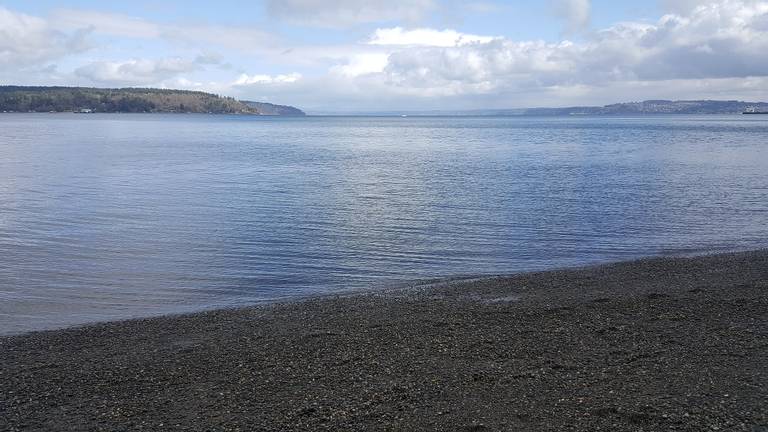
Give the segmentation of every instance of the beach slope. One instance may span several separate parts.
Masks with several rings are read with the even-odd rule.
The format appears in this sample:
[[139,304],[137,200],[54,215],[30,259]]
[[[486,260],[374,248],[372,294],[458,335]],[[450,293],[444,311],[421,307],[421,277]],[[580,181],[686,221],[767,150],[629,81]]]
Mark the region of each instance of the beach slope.
[[321,298],[287,304],[119,322],[0,338],[0,430],[112,430],[371,430],[700,431],[705,430],[768,431],[768,251],[761,251],[690,258],[660,258],[579,269],[525,274],[345,296]]

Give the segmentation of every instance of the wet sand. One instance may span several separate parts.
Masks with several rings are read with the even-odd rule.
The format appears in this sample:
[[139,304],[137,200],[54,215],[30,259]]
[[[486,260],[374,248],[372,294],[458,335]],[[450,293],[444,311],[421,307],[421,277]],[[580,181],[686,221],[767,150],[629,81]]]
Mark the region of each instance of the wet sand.
[[109,323],[0,338],[0,430],[93,430],[116,431],[155,430],[415,430],[606,431],[715,430],[768,432],[768,250],[690,258],[660,258],[579,269],[524,274],[344,296],[319,298],[295,303]]

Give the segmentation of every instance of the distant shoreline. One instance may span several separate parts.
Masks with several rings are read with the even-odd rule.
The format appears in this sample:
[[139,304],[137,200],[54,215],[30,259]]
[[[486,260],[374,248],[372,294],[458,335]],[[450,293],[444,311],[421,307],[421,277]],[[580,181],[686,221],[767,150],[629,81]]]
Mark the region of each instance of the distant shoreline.
[[237,100],[233,98],[200,91],[131,87],[123,88],[20,86],[6,86],[0,86],[0,112],[23,112],[30,113],[71,112],[83,114],[100,113],[184,113],[304,116],[304,112],[295,107],[262,102]]
[[463,116],[508,117],[526,116],[535,117],[570,116],[619,116],[636,115],[640,116],[651,115],[721,115],[742,114],[748,111],[768,111],[768,102],[758,102],[706,100],[645,100],[647,101],[618,103],[601,106],[539,107],[531,108],[503,108],[436,110],[416,110],[412,109],[394,110],[373,110],[354,112],[341,112],[335,113],[328,111],[324,112],[329,115],[346,113],[353,114],[395,116],[441,116],[452,115]]
[[[75,112],[84,111],[106,113],[134,113],[138,112],[165,113],[210,113],[297,116],[306,116],[305,112],[293,106],[244,100],[198,91],[134,87],[113,88],[47,86],[24,86],[2,85],[0,89],[0,113],[9,111],[24,112]],[[702,114],[741,114],[749,111],[768,112],[768,102],[752,102],[733,100],[652,100],[616,103],[600,106],[462,109],[445,110],[417,109],[410,107],[403,109],[366,110],[333,112],[320,109],[310,110],[319,114],[353,116],[446,116],[450,115],[491,117],[536,116],[580,116]]]
[[72,111],[31,111],[33,112],[0,111],[0,114],[12,114],[16,115],[25,114],[42,114],[40,115],[50,114],[69,115],[74,114],[78,116],[101,115],[143,115],[147,116],[156,115],[192,115],[215,116],[232,116],[255,117],[291,117],[295,118],[304,117],[308,117],[311,115],[297,116],[287,116],[275,114],[238,113],[188,112],[110,112],[81,113]]
[[106,115],[192,115],[257,117],[273,118],[277,117],[284,118],[389,118],[405,119],[432,118],[502,119],[527,118],[531,119],[558,118],[603,118],[607,119],[636,118],[716,117],[767,117],[761,113],[749,113],[749,116],[745,113],[709,113],[699,114],[665,113],[652,114],[648,113],[620,114],[598,114],[582,115],[560,114],[545,115],[533,114],[488,115],[482,114],[410,114],[406,115],[398,114],[371,114],[365,113],[355,114],[309,113],[299,116],[272,114],[238,113],[169,112],[98,112],[85,114],[71,111],[34,111],[30,112],[0,111],[0,115],[5,114],[74,114],[85,116],[93,114]]
[[614,264],[436,284],[389,291],[322,297],[294,303],[108,323],[0,338],[0,373],[5,383],[0,393],[0,429],[127,430],[142,424],[199,429],[212,428],[336,430],[344,429],[467,430],[652,430],[755,429],[768,425],[768,384],[768,249],[688,258],[654,258]]
[[417,113],[403,114],[352,113],[346,114],[322,113],[309,113],[306,117],[360,117],[383,118],[440,118],[447,117],[470,118],[655,118],[695,117],[693,116],[710,117],[722,116],[725,117],[742,117],[746,114],[737,112],[732,112],[728,113],[695,113],[691,114],[683,113],[638,113],[616,114],[589,114],[585,115],[577,114],[470,114],[437,113],[433,114],[421,114]]

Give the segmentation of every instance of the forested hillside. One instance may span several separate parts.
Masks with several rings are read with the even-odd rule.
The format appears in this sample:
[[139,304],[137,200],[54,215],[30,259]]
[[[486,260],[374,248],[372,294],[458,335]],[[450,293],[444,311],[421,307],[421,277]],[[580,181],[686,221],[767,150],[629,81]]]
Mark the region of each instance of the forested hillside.
[[[119,112],[130,113],[150,113],[154,112],[173,113],[194,113],[280,115],[274,112],[264,112],[256,106],[250,106],[233,98],[197,91],[137,88],[109,89],[72,87],[40,87],[0,86],[0,111],[7,112],[86,112],[109,113]],[[285,107],[300,111],[292,107]]]
[[297,108],[290,106],[273,104],[264,102],[242,101],[245,104],[251,108],[258,110],[263,115],[297,116],[303,116],[307,114]]

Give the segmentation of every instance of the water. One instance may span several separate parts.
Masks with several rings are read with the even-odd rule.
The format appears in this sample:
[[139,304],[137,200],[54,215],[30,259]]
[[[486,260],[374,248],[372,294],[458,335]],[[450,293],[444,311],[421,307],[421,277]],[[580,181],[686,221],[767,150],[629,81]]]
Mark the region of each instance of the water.
[[603,118],[258,118],[241,116],[0,114],[0,334],[59,327],[87,322],[249,304],[341,290],[389,286],[417,279],[458,275],[493,274],[576,265],[654,255],[768,247],[768,120],[751,116]]

